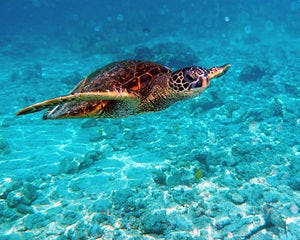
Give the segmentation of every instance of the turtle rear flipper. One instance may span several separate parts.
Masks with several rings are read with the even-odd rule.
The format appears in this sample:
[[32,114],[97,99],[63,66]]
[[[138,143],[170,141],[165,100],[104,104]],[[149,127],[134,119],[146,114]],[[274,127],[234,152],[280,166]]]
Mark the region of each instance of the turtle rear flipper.
[[[33,113],[48,108],[54,107],[54,109],[50,111],[53,112],[57,108],[54,106],[59,106],[62,104],[68,103],[89,102],[93,103],[95,101],[101,102],[104,101],[123,101],[130,105],[133,108],[137,108],[140,102],[140,100],[138,96],[132,93],[128,93],[127,91],[108,91],[106,92],[92,92],[76,93],[51,99],[41,102],[32,105],[22,109],[15,115],[21,115]],[[48,119],[47,117],[43,119]],[[72,109],[69,110],[72,111]],[[86,113],[89,114],[89,112]]]

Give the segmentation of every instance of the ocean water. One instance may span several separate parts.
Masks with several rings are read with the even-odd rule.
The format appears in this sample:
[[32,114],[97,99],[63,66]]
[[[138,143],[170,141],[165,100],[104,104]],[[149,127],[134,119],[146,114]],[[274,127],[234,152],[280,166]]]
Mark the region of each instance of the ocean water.
[[[300,24],[300,0],[269,1],[215,0],[190,1],[184,0],[125,0],[121,1],[95,0],[2,0],[0,4],[0,80],[2,88],[0,96],[0,239],[212,239],[300,239]],[[157,62],[167,66],[173,70],[194,65],[208,68],[228,63],[233,65],[225,75],[212,81],[208,89],[198,97],[176,103],[164,111],[117,119],[72,119],[43,121],[42,112],[16,117],[16,112],[25,106],[51,98],[67,94],[83,77],[108,63],[125,59],[137,59]]]

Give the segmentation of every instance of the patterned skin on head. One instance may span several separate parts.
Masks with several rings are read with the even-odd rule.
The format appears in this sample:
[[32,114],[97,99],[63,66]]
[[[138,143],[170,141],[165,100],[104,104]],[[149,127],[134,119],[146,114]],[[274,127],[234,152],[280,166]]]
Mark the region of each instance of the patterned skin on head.
[[194,89],[202,88],[205,89],[209,84],[208,74],[208,70],[204,68],[198,67],[187,67],[189,68],[184,68],[173,72],[170,79],[169,84],[170,87],[177,92],[182,92],[191,91]]

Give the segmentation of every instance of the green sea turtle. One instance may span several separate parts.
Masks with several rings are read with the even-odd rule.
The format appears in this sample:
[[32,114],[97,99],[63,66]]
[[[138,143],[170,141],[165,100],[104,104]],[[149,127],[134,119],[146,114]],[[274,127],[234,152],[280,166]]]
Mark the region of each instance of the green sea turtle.
[[145,62],[133,60],[126,60],[112,63],[92,73],[85,78],[67,95],[47,100],[27,107],[19,111],[17,115],[27,114],[50,108],[43,116],[43,119],[76,118],[83,117],[110,118],[117,118],[165,109],[175,102],[200,95],[209,85],[211,79],[221,76],[230,68],[230,64],[226,64],[222,66],[208,69],[194,66],[172,71],[168,67],[152,62]]

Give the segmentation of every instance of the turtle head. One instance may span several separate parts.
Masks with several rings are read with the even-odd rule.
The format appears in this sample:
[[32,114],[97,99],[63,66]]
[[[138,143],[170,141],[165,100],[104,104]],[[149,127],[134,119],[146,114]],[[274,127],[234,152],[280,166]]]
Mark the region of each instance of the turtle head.
[[177,70],[172,73],[169,83],[169,86],[176,92],[180,94],[187,95],[196,95],[204,91],[209,85],[212,78],[221,77],[230,67],[229,63],[219,67],[214,67],[210,69],[206,69],[201,67],[189,67]]

